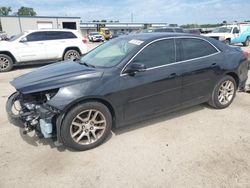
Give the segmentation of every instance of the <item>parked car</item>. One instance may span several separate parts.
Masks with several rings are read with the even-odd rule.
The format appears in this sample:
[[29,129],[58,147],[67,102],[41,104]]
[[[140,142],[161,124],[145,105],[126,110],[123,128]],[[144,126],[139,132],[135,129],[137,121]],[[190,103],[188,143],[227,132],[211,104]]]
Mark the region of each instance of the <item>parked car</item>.
[[219,40],[227,44],[231,44],[242,43],[244,47],[245,46],[249,46],[250,40],[250,24],[237,24],[233,25],[228,25],[220,27],[215,29],[210,33],[203,35],[205,36],[213,38],[217,40]]
[[239,48],[228,46],[213,39],[194,35],[170,33],[149,33],[145,34],[130,35],[111,40],[94,49],[78,60],[70,60],[43,67],[13,80],[11,84],[16,88],[16,92],[9,97],[6,106],[7,112],[10,122],[28,131],[35,130],[40,137],[47,138],[54,137],[66,146],[78,150],[85,150],[93,148],[103,143],[110,133],[112,127],[119,127],[136,122],[155,115],[207,102],[215,108],[220,109],[228,107],[234,100],[237,88],[245,84],[248,73],[248,55]]
[[101,42],[102,41],[103,42],[104,41],[104,37],[98,32],[92,32],[90,33],[89,33],[88,37],[89,41],[94,42]]
[[105,28],[100,28],[100,34],[106,39],[104,40],[108,40],[112,38],[112,34],[110,30],[111,29]]
[[128,33],[124,31],[119,31],[115,32],[112,36],[112,38],[115,38],[120,37],[124,35],[128,35]]
[[176,27],[164,27],[160,28],[152,28],[143,30],[142,33],[146,33],[159,32],[169,32],[180,33],[184,33],[184,30],[182,28]]
[[188,33],[196,35],[201,35],[201,30],[199,29],[187,29],[183,31],[186,33]]
[[71,59],[72,58],[79,58],[83,54],[87,53],[87,47],[85,43],[85,39],[75,30],[56,29],[50,30],[33,30],[22,33],[13,37],[8,41],[2,41],[0,44],[0,72],[10,71],[13,67],[13,66],[22,64],[33,63],[54,61]]

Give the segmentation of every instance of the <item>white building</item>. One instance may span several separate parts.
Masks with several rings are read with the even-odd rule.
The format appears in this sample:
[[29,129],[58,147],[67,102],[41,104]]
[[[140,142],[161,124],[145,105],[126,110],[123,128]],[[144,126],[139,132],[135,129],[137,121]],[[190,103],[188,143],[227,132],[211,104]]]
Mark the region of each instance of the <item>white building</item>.
[[0,32],[6,32],[9,37],[20,33],[27,30],[38,29],[46,28],[47,29],[58,28],[62,28],[75,29],[80,31],[80,17],[61,17],[41,16],[0,16]]

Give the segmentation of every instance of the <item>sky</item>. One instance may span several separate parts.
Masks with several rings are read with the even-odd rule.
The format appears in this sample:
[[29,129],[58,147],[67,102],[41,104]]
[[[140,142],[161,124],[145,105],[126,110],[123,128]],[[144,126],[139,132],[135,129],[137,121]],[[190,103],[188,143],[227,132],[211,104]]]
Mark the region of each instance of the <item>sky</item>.
[[81,17],[82,21],[86,22],[94,20],[118,20],[121,22],[131,22],[131,14],[133,14],[133,22],[156,22],[184,24],[191,23],[197,24],[212,23],[220,23],[225,20],[229,22],[234,21],[239,21],[250,20],[250,0],[136,0],[138,1],[130,0],[0,0],[0,6],[8,6],[12,7],[13,12],[17,12],[17,9],[22,6],[31,7],[36,11],[38,16],[74,16]]

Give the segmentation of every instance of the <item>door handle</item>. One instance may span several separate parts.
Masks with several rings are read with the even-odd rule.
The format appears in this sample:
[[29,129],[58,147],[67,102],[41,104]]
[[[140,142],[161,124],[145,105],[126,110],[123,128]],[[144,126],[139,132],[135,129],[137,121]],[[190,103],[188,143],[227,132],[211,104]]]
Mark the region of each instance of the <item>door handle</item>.
[[173,74],[170,74],[169,78],[173,78],[177,76],[177,74],[175,73],[171,73]]
[[217,64],[216,63],[212,63],[211,66],[211,67],[215,67]]
[[40,45],[45,44],[41,42],[42,43],[37,43]]

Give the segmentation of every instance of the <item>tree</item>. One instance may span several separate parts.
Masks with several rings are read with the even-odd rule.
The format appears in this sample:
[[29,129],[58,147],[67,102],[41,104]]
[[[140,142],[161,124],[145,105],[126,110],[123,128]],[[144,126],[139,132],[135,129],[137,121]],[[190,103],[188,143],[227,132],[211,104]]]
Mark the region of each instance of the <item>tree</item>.
[[0,7],[0,15],[5,16],[10,15],[8,14],[12,11],[11,7]]
[[23,7],[22,5],[22,7],[18,9],[17,15],[20,16],[36,16],[37,15],[33,8],[27,7]]

